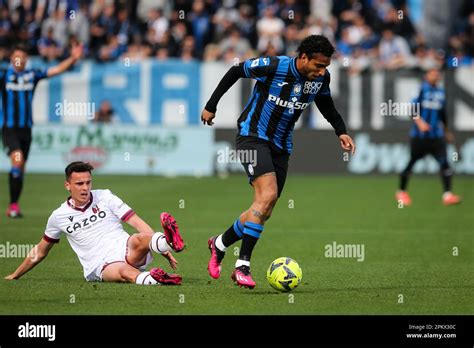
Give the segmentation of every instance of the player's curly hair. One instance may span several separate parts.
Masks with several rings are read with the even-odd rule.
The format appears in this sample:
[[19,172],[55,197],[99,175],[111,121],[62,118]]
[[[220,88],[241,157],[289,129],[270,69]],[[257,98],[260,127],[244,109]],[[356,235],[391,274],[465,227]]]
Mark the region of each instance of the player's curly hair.
[[91,164],[84,162],[80,161],[76,161],[69,164],[65,169],[66,180],[69,180],[70,177],[73,172],[77,172],[81,173],[83,172],[87,172],[91,173],[94,168]]
[[327,57],[331,57],[335,51],[334,47],[328,39],[328,38],[322,35],[310,35],[303,40],[300,44],[297,50],[299,59],[304,52],[310,59],[315,53],[320,53]]
[[16,44],[13,48],[11,52],[14,52],[18,50],[19,51],[21,51],[28,54],[29,53],[29,49],[28,49],[27,45],[26,45],[23,43],[18,43],[20,44]]

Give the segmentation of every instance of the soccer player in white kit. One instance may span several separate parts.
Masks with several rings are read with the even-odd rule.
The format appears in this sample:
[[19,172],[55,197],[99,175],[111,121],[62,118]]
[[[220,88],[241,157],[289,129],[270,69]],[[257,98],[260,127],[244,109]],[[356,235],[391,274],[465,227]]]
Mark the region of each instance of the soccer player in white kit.
[[[70,193],[70,197],[57,209],[49,217],[43,238],[32,250],[15,272],[4,278],[9,280],[18,279],[33,268],[45,258],[53,246],[58,243],[62,235],[66,235],[69,243],[79,259],[84,271],[84,276],[87,281],[127,282],[146,285],[160,284],[165,285],[180,285],[182,280],[180,275],[167,273],[161,268],[152,268],[148,273],[145,269],[153,259],[152,252],[160,254],[166,258],[172,268],[176,270],[177,262],[170,251],[183,251],[184,245],[175,219],[169,213],[162,213],[160,217],[164,233],[156,232],[125,203],[109,190],[92,190],[92,165],[82,162],[73,162],[66,167],[65,172],[66,176],[65,187]],[[130,236],[123,228],[122,222],[126,222],[138,232]]]

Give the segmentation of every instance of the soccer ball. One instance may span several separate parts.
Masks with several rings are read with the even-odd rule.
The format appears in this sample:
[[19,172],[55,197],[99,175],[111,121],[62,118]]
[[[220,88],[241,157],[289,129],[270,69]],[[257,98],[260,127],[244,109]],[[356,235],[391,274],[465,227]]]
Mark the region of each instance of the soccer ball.
[[275,289],[282,292],[287,292],[292,290],[297,287],[300,283],[302,279],[302,271],[300,267],[296,261],[288,257],[280,257],[272,262],[269,267],[267,271],[267,279],[270,285]]

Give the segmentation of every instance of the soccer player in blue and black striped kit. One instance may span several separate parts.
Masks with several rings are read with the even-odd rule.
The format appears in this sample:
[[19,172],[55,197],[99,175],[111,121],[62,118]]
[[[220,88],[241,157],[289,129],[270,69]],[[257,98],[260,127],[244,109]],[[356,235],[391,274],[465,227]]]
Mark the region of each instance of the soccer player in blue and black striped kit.
[[[250,274],[250,260],[252,252],[263,231],[265,221],[270,218],[272,210],[284,187],[288,166],[288,162],[292,149],[292,134],[295,123],[305,108],[315,102],[322,114],[334,128],[343,149],[354,153],[355,146],[350,136],[346,134],[346,129],[343,119],[334,107],[329,88],[330,76],[327,69],[335,49],[326,37],[319,35],[312,35],[303,40],[298,49],[298,57],[273,56],[251,59],[232,67],[222,79],[202,112],[201,119],[206,125],[212,125],[218,102],[226,91],[240,78],[254,78],[256,82],[253,93],[238,120],[238,132],[236,140],[236,149],[241,156],[241,161],[254,189],[254,199],[249,209],[241,214],[225,233],[209,238],[208,245],[212,255],[207,267],[210,275],[216,279],[221,275],[221,263],[227,247],[242,239],[240,254],[231,277],[239,286],[254,288],[256,284]],[[255,161],[249,161],[252,157],[251,152],[256,154]]]
[[408,180],[412,169],[416,162],[428,154],[432,155],[440,165],[440,174],[442,182],[443,190],[442,200],[445,205],[451,205],[461,203],[461,198],[451,192],[452,171],[448,162],[446,146],[446,140],[450,142],[454,141],[454,135],[447,129],[446,112],[446,97],[444,88],[438,86],[441,76],[440,72],[436,67],[426,72],[424,80],[422,84],[420,93],[414,102],[419,105],[419,115],[415,115],[414,122],[410,133],[411,141],[411,157],[406,167],[400,176],[399,190],[395,193],[396,200],[404,205],[411,205],[412,201],[410,196],[407,191]]
[[70,57],[55,66],[44,69],[36,69],[26,68],[28,56],[26,47],[20,45],[14,48],[10,60],[10,65],[7,70],[0,71],[0,87],[2,99],[2,106],[0,116],[0,126],[2,130],[2,139],[3,145],[11,161],[11,168],[9,175],[10,203],[6,215],[12,218],[22,217],[18,201],[23,187],[23,179],[25,166],[28,156],[32,139],[32,105],[34,90],[41,79],[61,74],[67,70],[81,57],[83,50],[82,44],[73,45]]

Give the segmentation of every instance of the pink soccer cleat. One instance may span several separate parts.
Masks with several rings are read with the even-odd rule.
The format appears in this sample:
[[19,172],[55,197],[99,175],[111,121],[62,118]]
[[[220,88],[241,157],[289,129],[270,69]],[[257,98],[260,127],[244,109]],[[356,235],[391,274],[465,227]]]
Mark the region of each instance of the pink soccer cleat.
[[235,268],[231,276],[231,279],[240,287],[247,287],[245,288],[253,289],[256,285],[251,276],[250,269],[248,266],[242,266]]
[[450,205],[455,205],[461,203],[461,197],[450,192],[446,192],[448,193],[443,194],[443,204],[447,206]]
[[155,279],[158,282],[164,285],[181,285],[182,281],[182,277],[180,275],[174,274],[169,274],[162,269],[158,268],[154,268],[150,270],[150,274],[154,280]]
[[217,249],[216,251],[215,241],[216,237],[210,237],[208,241],[208,246],[211,253],[211,257],[208,263],[208,270],[209,274],[212,278],[217,279],[220,277],[221,273],[221,264],[222,258],[220,261],[217,255]]
[[11,203],[8,208],[6,212],[7,216],[11,218],[20,218],[24,216],[21,213],[20,208],[18,203]]
[[396,196],[395,195],[397,202],[401,203],[400,202],[405,206],[410,206],[412,202],[410,195],[405,191],[397,191]]
[[174,251],[179,252],[184,249],[185,245],[181,236],[179,230],[176,220],[168,213],[164,212],[160,216],[160,218],[163,229],[167,243],[171,246]]

